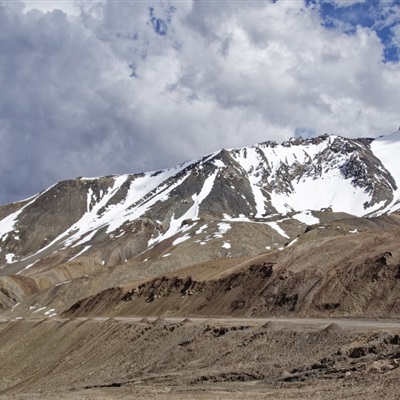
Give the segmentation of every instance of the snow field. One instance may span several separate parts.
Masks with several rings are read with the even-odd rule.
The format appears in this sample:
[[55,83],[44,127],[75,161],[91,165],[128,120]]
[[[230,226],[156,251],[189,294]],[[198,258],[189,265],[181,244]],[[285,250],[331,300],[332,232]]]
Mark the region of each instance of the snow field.
[[400,150],[400,130],[392,134],[376,139],[371,144],[371,149],[375,156],[379,159],[395,180],[397,189],[394,193],[393,201],[384,209],[379,211],[376,215],[380,215],[386,212],[392,212],[400,210],[400,164],[399,160]]

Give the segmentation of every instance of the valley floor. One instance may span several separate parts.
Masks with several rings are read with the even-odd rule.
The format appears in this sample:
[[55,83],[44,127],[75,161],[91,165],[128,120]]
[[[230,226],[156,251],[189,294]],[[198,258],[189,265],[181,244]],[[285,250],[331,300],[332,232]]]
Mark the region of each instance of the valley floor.
[[400,320],[385,321],[342,319],[231,319],[198,319],[73,318],[69,319],[24,319],[0,321],[0,399],[155,399],[159,400],[216,399],[348,399],[397,399],[400,374]]

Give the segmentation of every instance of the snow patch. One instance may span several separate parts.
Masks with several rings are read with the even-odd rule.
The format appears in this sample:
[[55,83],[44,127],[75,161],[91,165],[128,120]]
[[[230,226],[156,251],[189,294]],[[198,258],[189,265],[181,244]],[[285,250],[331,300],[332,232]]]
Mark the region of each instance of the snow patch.
[[42,307],[40,308],[39,308],[32,312],[32,313],[36,313],[44,310],[48,307]]
[[94,230],[86,235],[80,240],[70,247],[76,247],[85,243],[92,239],[97,232],[97,230]]
[[172,244],[174,246],[175,246],[186,241],[186,240],[190,239],[190,235],[187,234],[181,237],[176,239]]
[[298,241],[298,237],[296,238],[290,242],[287,246],[288,247],[292,246],[292,245]]
[[60,286],[66,284],[72,280],[67,280],[62,282],[61,282],[54,285],[55,286]]
[[283,229],[279,226],[277,222],[266,222],[266,224],[270,226],[273,229],[280,235],[286,238],[290,238],[289,237]]
[[30,268],[36,264],[36,263],[40,261],[40,259],[38,260],[34,261],[36,262],[31,263],[28,265],[22,270],[16,273],[16,275],[18,275],[22,272]]
[[204,225],[203,225],[197,230],[196,230],[195,234],[197,235],[203,233],[208,227],[208,225],[206,224]]
[[90,246],[85,246],[81,251],[76,254],[76,255],[69,259],[69,261],[71,261],[75,259],[81,255],[88,250],[91,246],[89,245]]
[[221,222],[223,223],[218,223],[219,230],[217,234],[222,235],[229,231],[231,229],[231,225],[229,223]]
[[214,165],[219,168],[224,168],[225,166],[225,164],[221,161],[223,160],[214,160]]
[[11,264],[9,263],[13,263],[15,258],[15,254],[13,253],[9,253],[5,255],[6,263]]
[[218,171],[208,177],[205,181],[201,189],[200,193],[192,195],[193,204],[186,212],[186,213],[179,218],[175,219],[174,216],[171,219],[169,229],[163,234],[155,238],[150,239],[148,243],[149,247],[153,245],[171,237],[178,233],[191,229],[190,225],[182,225],[183,221],[190,219],[193,220],[197,220],[199,213],[199,208],[201,204],[210,193],[213,187]]
[[320,220],[314,216],[312,214],[310,210],[307,210],[294,215],[293,214],[293,218],[307,225],[311,225],[320,223]]
[[91,188],[88,189],[87,200],[87,211],[89,214],[90,210],[90,207],[92,202],[92,198],[93,192]]
[[237,217],[230,216],[224,213],[222,221],[237,222],[243,222],[258,223],[262,223],[264,222],[254,221],[247,217],[242,214],[241,214]]

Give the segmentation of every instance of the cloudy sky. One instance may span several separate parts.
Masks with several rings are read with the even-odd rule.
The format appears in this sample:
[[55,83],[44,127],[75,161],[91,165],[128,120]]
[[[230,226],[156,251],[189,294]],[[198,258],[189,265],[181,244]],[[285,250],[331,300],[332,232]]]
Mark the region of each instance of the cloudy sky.
[[398,130],[400,123],[400,1],[356,0],[281,0],[270,1],[198,0],[159,1],[119,0],[37,1],[0,0],[0,204],[28,197],[60,180],[83,176],[94,176],[162,169],[224,147],[229,148],[250,145],[267,140],[282,141],[297,134],[307,137],[330,133],[351,137],[374,137]]

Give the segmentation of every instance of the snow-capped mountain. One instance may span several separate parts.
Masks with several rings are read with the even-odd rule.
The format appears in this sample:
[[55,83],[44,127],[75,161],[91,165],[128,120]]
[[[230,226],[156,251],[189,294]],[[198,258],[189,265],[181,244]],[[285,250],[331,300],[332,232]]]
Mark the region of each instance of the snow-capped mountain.
[[[240,149],[220,150],[197,160],[185,162],[175,167],[161,171],[96,178],[79,178],[58,183],[26,201],[0,207],[0,274],[15,274],[27,270],[46,258],[57,264],[70,262],[111,240],[117,243],[119,238],[125,237],[123,255],[119,254],[120,261],[143,254],[169,240],[170,244],[177,245],[198,235],[200,244],[209,223],[219,223],[217,229],[223,234],[235,223],[263,224],[276,232],[276,236],[286,241],[293,238],[279,223],[291,217],[304,224],[320,222],[315,212],[341,212],[358,216],[375,216],[400,210],[400,168],[396,158],[400,151],[400,132],[377,139],[346,139],[342,137],[326,135],[311,139],[293,138],[281,144],[266,142]],[[110,264],[103,253],[94,259],[101,265]],[[229,249],[229,243],[225,243],[225,249]]]

